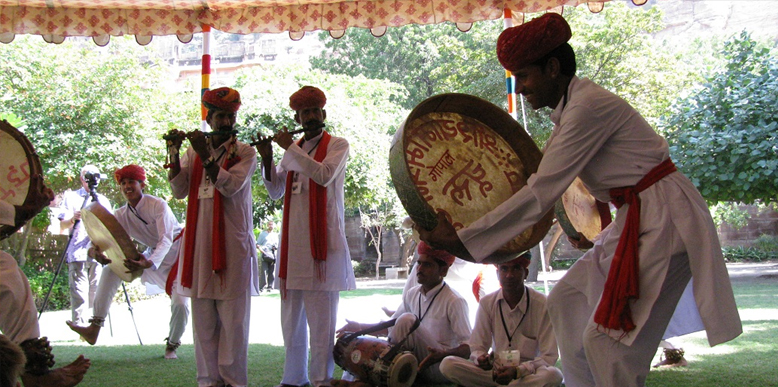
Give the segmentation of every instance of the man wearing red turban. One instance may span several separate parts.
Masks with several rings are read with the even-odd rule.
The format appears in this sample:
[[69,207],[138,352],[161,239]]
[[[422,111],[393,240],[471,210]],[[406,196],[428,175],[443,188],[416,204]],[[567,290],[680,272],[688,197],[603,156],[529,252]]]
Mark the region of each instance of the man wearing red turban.
[[[268,141],[256,146],[262,158],[263,180],[271,199],[284,198],[283,215],[275,286],[281,290],[281,304],[282,326],[286,353],[284,371],[281,386],[302,386],[310,383],[317,387],[323,385],[328,386],[334,371],[333,352],[337,309],[340,291],[356,288],[345,232],[344,209],[344,184],[349,145],[346,139],[331,135],[322,129],[327,115],[324,107],[327,101],[324,91],[312,86],[304,86],[290,96],[290,107],[295,111],[294,120],[306,130],[304,136],[295,142],[286,128],[274,136],[273,141],[285,151],[278,166],[274,164],[272,143]],[[310,370],[306,361],[309,349],[307,332],[310,331]]]
[[[114,214],[120,226],[132,238],[148,247],[139,260],[125,260],[124,265],[129,271],[142,270],[141,281],[146,287],[147,294],[152,295],[164,292],[170,276],[171,282],[175,279],[175,272],[170,275],[178,259],[180,243],[181,226],[165,200],[158,197],[142,193],[146,186],[146,174],[144,169],[137,165],[131,164],[115,170],[114,178],[127,202],[124,206],[116,210]],[[97,287],[94,306],[94,314],[89,326],[80,326],[73,323],[68,323],[71,329],[78,333],[91,345],[95,344],[116,292],[123,280],[111,270],[104,270]],[[189,315],[189,298],[174,292],[169,292],[171,299],[171,312],[170,327],[165,354],[165,359],[177,359],[176,352],[187,324]],[[96,246],[90,253],[99,262],[104,265],[112,262]]]
[[516,88],[536,110],[545,106],[554,109],[551,119],[555,127],[545,147],[543,160],[526,185],[500,206],[463,229],[457,230],[441,215],[434,231],[419,230],[421,238],[466,259],[482,261],[498,248],[536,223],[550,210],[576,177],[580,177],[590,192],[601,202],[612,201],[618,208],[614,229],[602,243],[605,254],[586,253],[550,293],[548,307],[560,347],[566,386],[644,386],[654,353],[676,305],[688,283],[692,280],[696,303],[712,346],[738,337],[742,329],[716,231],[705,201],[691,182],[671,163],[667,142],[624,100],[587,79],[577,78],[574,50],[567,42],[572,36],[570,27],[561,15],[548,13],[527,23],[503,31],[497,42],[498,59],[516,78]]
[[[191,298],[197,368],[197,379],[199,386],[246,386],[248,382],[247,358],[250,309],[250,296],[260,294],[252,216],[251,178],[257,168],[256,153],[252,147],[237,140],[233,132],[241,101],[239,93],[233,89],[224,87],[204,92],[201,100],[208,110],[206,120],[214,135],[207,138],[200,130],[189,133],[174,131],[167,136],[170,160],[168,177],[174,197],[181,199],[187,198],[186,222],[174,291]],[[192,144],[180,158],[178,150],[185,137]]]
[[[471,331],[467,301],[443,280],[456,257],[447,252],[432,248],[424,242],[420,242],[417,248],[418,256],[416,273],[418,284],[403,294],[403,301],[391,317],[396,320],[394,326],[371,332],[375,336],[387,336],[390,343],[397,344],[407,339],[403,347],[411,351],[419,361],[419,372],[416,380],[428,384],[449,384],[448,380],[440,373],[439,362],[447,356],[468,357],[467,341]],[[338,330],[339,336],[349,332],[357,332],[374,327],[346,319],[347,324]],[[345,382],[334,382],[332,386],[345,387],[351,383]]]

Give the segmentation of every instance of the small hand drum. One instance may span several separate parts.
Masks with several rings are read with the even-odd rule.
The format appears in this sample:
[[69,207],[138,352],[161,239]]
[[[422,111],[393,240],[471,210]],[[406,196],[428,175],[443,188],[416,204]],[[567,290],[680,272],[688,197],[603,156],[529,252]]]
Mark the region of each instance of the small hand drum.
[[111,261],[109,268],[119,277],[125,282],[129,282],[141,276],[144,270],[137,270],[130,273],[124,265],[125,259],[139,260],[140,256],[136,247],[125,230],[114,216],[98,202],[92,202],[81,211],[81,217],[88,235],[93,245],[97,246]]
[[418,362],[415,356],[409,352],[400,352],[393,356],[387,356],[392,348],[391,344],[383,340],[366,336],[353,338],[347,335],[337,340],[334,350],[334,360],[337,365],[353,374],[360,380],[381,387],[409,387],[414,383],[418,368]]
[[[42,175],[42,170],[38,156],[28,138],[5,120],[0,120],[0,198],[8,203],[18,206],[31,203],[34,199],[33,195],[39,194],[32,185],[31,176]],[[17,226],[11,225],[0,225],[0,239],[4,239],[16,232],[22,225]]]

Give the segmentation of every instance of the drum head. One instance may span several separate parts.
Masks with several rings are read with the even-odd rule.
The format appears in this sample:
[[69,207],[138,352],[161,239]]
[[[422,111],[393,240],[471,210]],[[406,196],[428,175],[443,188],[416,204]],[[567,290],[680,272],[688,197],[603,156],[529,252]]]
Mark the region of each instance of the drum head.
[[[41,165],[32,145],[27,137],[5,120],[0,120],[0,199],[18,207],[24,204],[30,199],[31,176],[42,174]],[[14,233],[19,227],[4,224],[0,229],[0,239],[4,239]]]
[[[414,109],[396,133],[390,151],[390,170],[395,189],[405,209],[416,224],[431,231],[437,224],[436,212],[444,212],[457,230],[467,226],[509,198],[525,185],[529,176],[537,170],[542,154],[526,132],[511,116],[496,106],[477,97],[461,94],[443,94],[426,99]],[[489,259],[493,262],[510,260],[540,242],[551,226],[554,211],[550,211],[543,219],[497,250]]]
[[414,382],[417,375],[418,366],[418,362],[415,356],[409,352],[402,352],[395,357],[388,370],[386,382],[388,387],[410,387]]
[[595,199],[584,185],[580,178],[576,178],[570,186],[555,205],[555,212],[557,219],[565,234],[574,239],[579,239],[579,233],[590,241],[602,231],[603,227],[600,210]]
[[129,236],[113,215],[98,202],[93,202],[81,211],[84,226],[90,238],[91,242],[101,250],[111,261],[109,268],[120,278],[126,282],[130,282],[136,278],[140,277],[143,271],[139,270],[130,273],[124,265],[125,259],[132,259],[136,260],[140,258],[137,249],[133,243]]

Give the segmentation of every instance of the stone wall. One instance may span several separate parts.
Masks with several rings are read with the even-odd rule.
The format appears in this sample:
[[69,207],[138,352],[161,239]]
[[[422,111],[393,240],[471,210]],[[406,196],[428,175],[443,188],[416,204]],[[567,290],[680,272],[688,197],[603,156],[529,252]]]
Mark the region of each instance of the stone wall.
[[719,235],[722,246],[751,246],[754,240],[762,235],[778,236],[778,212],[770,209],[760,209],[755,206],[740,206],[740,209],[748,212],[750,217],[747,225],[740,229],[736,229],[725,223],[719,229]]

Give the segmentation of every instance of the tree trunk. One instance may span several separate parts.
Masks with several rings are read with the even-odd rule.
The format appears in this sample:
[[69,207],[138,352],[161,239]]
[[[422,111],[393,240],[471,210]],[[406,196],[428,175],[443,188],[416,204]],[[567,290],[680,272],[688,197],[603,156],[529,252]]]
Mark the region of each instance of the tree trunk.
[[536,282],[538,279],[538,272],[539,262],[542,260],[540,256],[540,249],[539,244],[530,249],[532,257],[529,268],[529,272],[528,276],[526,280],[532,282]]
[[26,249],[28,244],[29,236],[32,230],[31,223],[31,219],[23,228],[22,237],[20,241],[17,249],[16,260],[18,263],[19,267],[23,267],[26,263]]
[[376,275],[376,279],[380,279],[380,264],[382,259],[381,248],[382,231],[382,227],[376,227],[376,232],[375,236],[371,231],[371,237],[373,241],[373,244],[377,254],[377,257],[375,265]]

